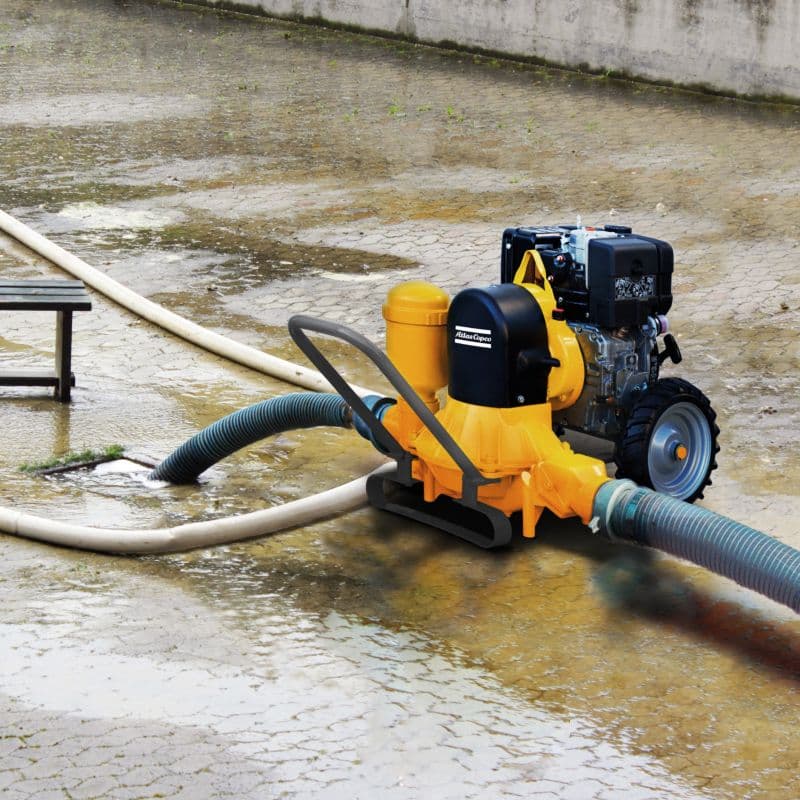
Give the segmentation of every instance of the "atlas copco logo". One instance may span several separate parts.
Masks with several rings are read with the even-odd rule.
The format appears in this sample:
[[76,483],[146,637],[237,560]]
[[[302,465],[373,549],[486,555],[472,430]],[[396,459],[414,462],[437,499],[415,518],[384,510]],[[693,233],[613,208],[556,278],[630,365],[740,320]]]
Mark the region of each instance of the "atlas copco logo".
[[485,329],[455,325],[454,343],[462,345],[486,349],[491,349],[492,345],[492,331],[489,329]]

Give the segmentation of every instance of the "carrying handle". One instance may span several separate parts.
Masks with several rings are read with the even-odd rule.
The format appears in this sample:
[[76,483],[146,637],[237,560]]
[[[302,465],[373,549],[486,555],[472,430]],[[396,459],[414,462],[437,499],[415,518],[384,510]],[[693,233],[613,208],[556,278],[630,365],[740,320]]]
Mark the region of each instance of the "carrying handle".
[[513,283],[521,285],[527,283],[532,283],[544,289],[546,295],[552,298],[555,306],[555,298],[542,257],[538,250],[532,249],[525,252],[513,279]]
[[498,479],[485,478],[421,399],[384,352],[363,335],[339,323],[304,315],[295,315],[289,319],[288,328],[292,339],[367,426],[378,444],[398,463],[398,475],[406,485],[412,485],[411,466],[413,456],[405,450],[323,354],[310,340],[304,331],[311,331],[343,340],[357,348],[373,362],[439,442],[462,471],[462,497],[468,502],[477,503],[477,486],[498,482]]

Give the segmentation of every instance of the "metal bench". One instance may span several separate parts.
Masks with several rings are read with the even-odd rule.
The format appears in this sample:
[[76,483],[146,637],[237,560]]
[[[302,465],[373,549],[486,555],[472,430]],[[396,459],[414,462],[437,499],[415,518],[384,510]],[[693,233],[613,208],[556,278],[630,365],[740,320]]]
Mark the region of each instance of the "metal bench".
[[55,354],[55,370],[28,370],[16,372],[7,370],[0,370],[0,386],[53,386],[55,397],[62,402],[70,402],[71,387],[75,385],[75,378],[71,371],[72,329],[72,315],[74,311],[91,311],[91,301],[82,281],[68,280],[48,280],[30,281],[0,281],[0,310],[37,311],[57,311]]

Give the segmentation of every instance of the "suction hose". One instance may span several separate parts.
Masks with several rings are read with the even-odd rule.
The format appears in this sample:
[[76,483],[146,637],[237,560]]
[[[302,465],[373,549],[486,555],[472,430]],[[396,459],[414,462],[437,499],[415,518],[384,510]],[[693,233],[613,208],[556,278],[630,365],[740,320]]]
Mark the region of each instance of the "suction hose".
[[800,614],[800,552],[754,529],[708,510],[638,486],[628,480],[613,480],[602,485],[595,496],[592,529],[614,541],[627,541],[658,549],[706,568],[789,607]]
[[269,399],[232,413],[205,428],[183,444],[159,464],[150,474],[149,479],[181,484],[193,482],[201,473],[217,462],[255,441],[290,430],[320,426],[349,428],[352,423],[352,415],[346,402],[337,394],[292,393]]
[[[0,506],[0,531],[56,545],[113,554],[151,554],[180,551],[229,543],[272,533],[350,511],[367,503],[366,484],[368,474],[335,488],[276,507],[239,516],[223,518],[168,528],[136,530],[124,529],[104,529],[65,523]],[[128,289],[36,232],[0,209],[0,230],[133,313],[142,317],[185,340],[229,360],[295,385],[316,390],[327,390],[331,386],[318,372],[275,357],[203,328]],[[354,385],[357,395],[370,395],[371,390]],[[378,474],[395,466],[388,463],[369,474]]]

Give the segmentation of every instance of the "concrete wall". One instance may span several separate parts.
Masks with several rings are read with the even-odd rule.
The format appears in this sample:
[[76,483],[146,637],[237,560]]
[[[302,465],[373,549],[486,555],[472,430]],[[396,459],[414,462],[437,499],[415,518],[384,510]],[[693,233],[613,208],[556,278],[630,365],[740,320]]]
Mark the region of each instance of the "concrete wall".
[[234,0],[207,0],[207,4],[259,9],[272,16],[328,22],[398,35],[427,43],[451,42],[463,46],[600,71],[611,70],[649,79],[707,88],[744,95],[779,96],[800,100],[800,0]]

